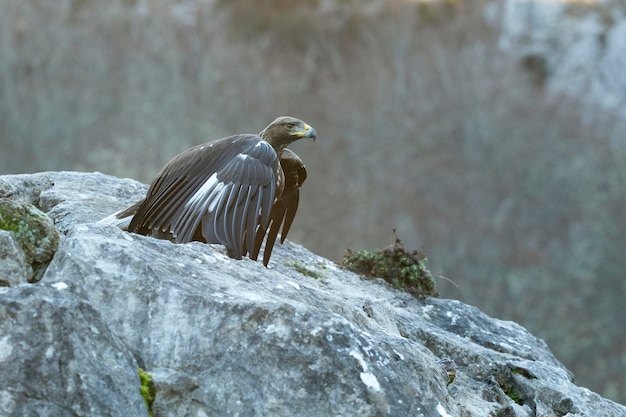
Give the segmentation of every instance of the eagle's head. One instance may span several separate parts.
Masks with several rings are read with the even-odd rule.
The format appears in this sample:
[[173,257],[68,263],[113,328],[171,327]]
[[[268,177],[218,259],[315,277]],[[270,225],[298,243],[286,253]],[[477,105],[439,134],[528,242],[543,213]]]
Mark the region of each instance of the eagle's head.
[[290,116],[281,116],[276,119],[260,132],[259,136],[269,143],[279,152],[291,143],[299,139],[308,138],[315,140],[316,136],[316,130],[301,120]]

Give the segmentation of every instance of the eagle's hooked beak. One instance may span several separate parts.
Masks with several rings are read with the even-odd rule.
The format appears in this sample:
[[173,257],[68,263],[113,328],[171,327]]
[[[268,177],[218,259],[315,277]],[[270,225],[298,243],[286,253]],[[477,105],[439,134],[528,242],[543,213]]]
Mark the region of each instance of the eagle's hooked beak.
[[291,135],[298,137],[299,138],[310,138],[314,140],[316,139],[316,130],[307,124],[304,124],[304,125],[302,129],[294,130]]

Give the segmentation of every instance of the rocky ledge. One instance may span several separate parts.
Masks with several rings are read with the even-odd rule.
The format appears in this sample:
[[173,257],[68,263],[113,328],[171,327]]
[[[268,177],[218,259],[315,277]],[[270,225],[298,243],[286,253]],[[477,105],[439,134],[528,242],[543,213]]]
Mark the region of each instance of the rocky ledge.
[[[94,173],[52,172],[0,177],[0,198],[26,208],[19,213],[45,213],[53,221],[60,238],[41,238],[43,249],[26,248],[33,253],[56,251],[47,265],[24,254],[18,231],[10,230],[3,235],[13,249],[0,253],[0,271],[5,287],[0,288],[0,411],[3,416],[241,416],[418,416],[435,417],[626,416],[626,408],[575,384],[571,373],[554,358],[546,344],[515,323],[490,318],[476,308],[456,301],[433,298],[418,299],[379,280],[365,279],[290,242],[276,248],[268,269],[259,262],[230,260],[219,246],[196,243],[178,245],[97,225],[93,222],[139,199],[148,187],[134,181]],[[41,269],[43,276],[39,278],[32,271]]]

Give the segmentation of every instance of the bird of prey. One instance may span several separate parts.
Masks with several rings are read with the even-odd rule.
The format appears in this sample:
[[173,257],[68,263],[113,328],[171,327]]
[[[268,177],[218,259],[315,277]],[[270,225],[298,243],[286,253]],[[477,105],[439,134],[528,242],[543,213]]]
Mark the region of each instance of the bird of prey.
[[110,215],[98,223],[116,225],[131,232],[145,235],[166,236],[176,243],[195,241],[224,244],[231,258],[240,259],[247,255],[255,261],[266,236],[263,263],[267,266],[278,233],[282,224],[281,241],[283,243],[295,216],[299,200],[299,190],[306,178],[306,169],[301,159],[292,151],[286,148],[292,142],[305,138],[317,138],[313,128],[297,118],[284,116],[276,119],[258,134],[242,134],[230,136],[190,148],[176,156],[165,165],[150,186],[145,198],[128,208]]

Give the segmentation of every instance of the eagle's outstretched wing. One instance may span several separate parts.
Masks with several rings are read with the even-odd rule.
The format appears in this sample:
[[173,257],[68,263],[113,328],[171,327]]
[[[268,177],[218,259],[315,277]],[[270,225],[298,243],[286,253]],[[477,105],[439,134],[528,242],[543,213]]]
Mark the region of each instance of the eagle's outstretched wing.
[[[207,243],[220,243],[225,245],[233,258],[239,259],[246,254],[244,247],[253,247],[254,234],[258,224],[267,226],[272,205],[277,193],[277,182],[279,166],[276,153],[270,144],[255,135],[235,135],[191,148],[172,159],[161,171],[150,187],[146,197],[139,206],[128,227],[129,231],[148,235],[154,230],[170,233],[177,244],[197,240],[199,236]],[[243,242],[244,236],[248,241],[246,246]]]

